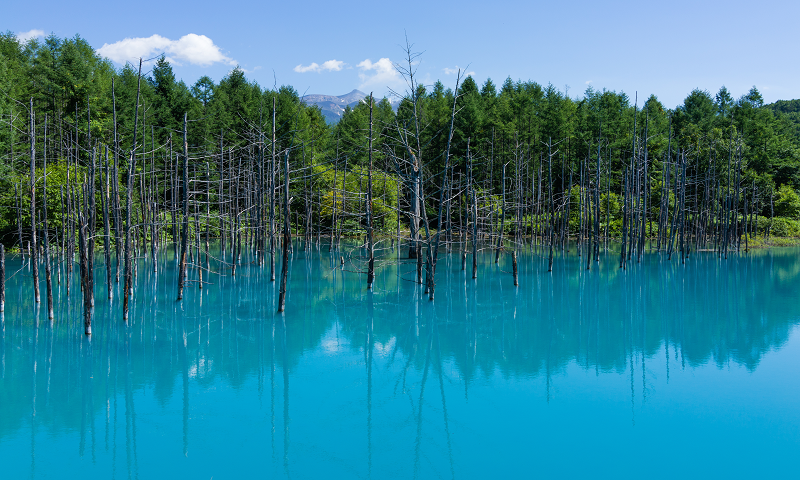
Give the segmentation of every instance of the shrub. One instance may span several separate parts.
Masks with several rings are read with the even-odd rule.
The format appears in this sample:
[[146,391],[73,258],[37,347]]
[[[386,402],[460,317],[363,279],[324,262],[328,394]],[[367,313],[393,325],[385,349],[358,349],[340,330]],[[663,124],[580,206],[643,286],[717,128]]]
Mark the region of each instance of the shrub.
[[784,184],[779,189],[777,193],[777,197],[774,204],[775,216],[784,217],[791,219],[797,219],[800,215],[800,195],[791,188],[788,184]]

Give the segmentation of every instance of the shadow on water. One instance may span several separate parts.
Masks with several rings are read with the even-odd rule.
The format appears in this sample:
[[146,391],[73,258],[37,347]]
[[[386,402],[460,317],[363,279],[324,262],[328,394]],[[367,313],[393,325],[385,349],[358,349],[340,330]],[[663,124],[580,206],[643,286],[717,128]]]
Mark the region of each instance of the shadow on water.
[[[548,403],[553,400],[554,379],[573,367],[599,378],[607,374],[629,378],[630,423],[636,425],[637,408],[653,397],[651,371],[663,372],[667,383],[685,369],[738,366],[755,373],[765,355],[785,344],[800,315],[800,251],[794,249],[763,250],[722,260],[712,253],[693,254],[684,266],[651,253],[622,272],[611,252],[587,271],[580,256],[562,255],[548,274],[545,252],[519,252],[519,289],[513,286],[510,257],[495,265],[491,252],[480,257],[478,280],[461,270],[458,250],[438,264],[436,302],[430,302],[413,280],[416,266],[388,252],[376,279],[374,291],[366,291],[365,274],[340,269],[339,252],[294,248],[286,314],[275,314],[277,287],[267,271],[243,260],[235,275],[205,274],[205,289],[192,282],[182,302],[175,302],[176,277],[172,252],[162,252],[158,272],[139,267],[129,324],[122,323],[119,302],[105,300],[105,286],[98,281],[92,339],[83,337],[80,286],[75,279],[67,299],[64,271],[54,288],[56,320],[51,326],[42,309],[31,308],[32,291],[25,267],[11,259],[8,270],[20,272],[10,280],[0,338],[0,449],[29,435],[30,459],[26,468],[32,478],[53,465],[42,458],[42,439],[77,435],[67,455],[95,465],[111,477],[139,478],[152,446],[137,442],[137,431],[158,429],[150,412],[159,411],[174,424],[180,418],[180,452],[185,459],[221,440],[204,427],[219,419],[248,415],[205,399],[224,389],[231,408],[237,409],[236,394],[256,398],[257,421],[266,425],[258,438],[232,440],[233,447],[253,441],[276,473],[288,477],[312,457],[358,477],[377,477],[375,466],[387,464],[387,430],[410,451],[410,475],[421,479],[435,463],[436,475],[454,478],[466,453],[456,447],[464,432],[465,410],[474,389],[500,380],[538,380]],[[323,411],[329,398],[341,399],[340,410],[328,410],[318,428],[334,433],[347,427],[362,429],[356,445],[363,445],[363,468],[309,444],[305,413],[316,405]],[[360,385],[327,383],[355,363],[360,368],[346,380]],[[314,378],[319,391],[309,387],[307,378]],[[98,263],[98,280],[105,266]],[[113,299],[121,298],[118,284]]]

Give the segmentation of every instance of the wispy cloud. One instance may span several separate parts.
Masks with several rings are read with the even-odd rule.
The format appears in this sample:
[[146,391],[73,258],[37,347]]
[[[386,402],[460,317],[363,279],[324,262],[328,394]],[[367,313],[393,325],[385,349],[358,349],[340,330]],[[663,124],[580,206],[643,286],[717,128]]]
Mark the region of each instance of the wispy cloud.
[[42,30],[38,29],[33,29],[26,32],[22,32],[15,34],[20,43],[25,43],[32,39],[37,38],[44,37],[46,33]]
[[164,53],[169,61],[178,65],[185,63],[202,66],[208,66],[218,62],[232,66],[236,65],[236,61],[222,53],[219,47],[208,37],[191,33],[177,40],[173,40],[156,34],[148,37],[127,38],[111,44],[105,44],[97,50],[98,54],[108,58],[117,63],[123,63],[140,58],[149,58]]
[[389,58],[382,58],[373,63],[369,58],[356,65],[361,71],[359,77],[362,83],[359,87],[360,90],[366,90],[377,87],[388,88],[396,90],[401,89],[404,85],[403,79]]
[[587,85],[590,85],[593,81],[594,80],[589,80],[585,81],[586,86]]
[[294,71],[299,73],[316,72],[320,72],[320,65],[314,62],[307,66],[303,66],[302,64],[298,64],[294,69]]
[[294,69],[294,71],[300,73],[304,73],[311,72],[320,73],[324,71],[341,71],[345,65],[345,62],[333,59],[324,62],[320,65],[314,62],[307,66],[303,66],[302,64],[298,64]]
[[446,67],[442,70],[444,71],[445,75],[451,75],[456,74],[461,70],[462,75],[467,76],[474,76],[476,72],[472,71],[465,71],[465,69],[460,68],[457,64],[454,68],[450,68]]

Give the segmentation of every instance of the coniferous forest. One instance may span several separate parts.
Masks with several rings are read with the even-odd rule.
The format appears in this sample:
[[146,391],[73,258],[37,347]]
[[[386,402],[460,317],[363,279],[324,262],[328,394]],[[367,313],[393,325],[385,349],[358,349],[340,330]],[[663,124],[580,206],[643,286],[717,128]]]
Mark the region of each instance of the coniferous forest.
[[[589,88],[576,99],[552,86],[508,78],[500,85],[462,76],[452,85],[419,83],[414,69],[419,57],[409,45],[397,67],[409,86],[397,104],[370,96],[331,126],[317,107],[306,105],[291,85],[264,89],[237,67],[217,83],[205,76],[190,86],[176,78],[167,59],[116,68],[79,37],[61,39],[54,36],[21,44],[11,32],[0,36],[0,233],[4,247],[30,257],[35,283],[41,263],[49,286],[51,263],[68,258],[79,267],[83,292],[93,292],[95,255],[104,257],[103,283],[125,282],[125,314],[136,259],[156,258],[157,252],[173,246],[179,271],[178,299],[189,280],[202,286],[203,276],[224,268],[233,274],[244,256],[282,276],[279,312],[285,305],[286,263],[295,238],[302,247],[334,248],[355,240],[362,254],[347,257],[371,284],[386,250],[416,262],[417,280],[433,299],[436,264],[443,252],[459,254],[462,267],[476,276],[478,250],[513,256],[518,248],[542,248],[552,262],[554,250],[577,248],[589,268],[601,250],[614,249],[621,268],[651,250],[677,261],[698,250],[715,250],[721,257],[777,237],[800,237],[800,100],[765,103],[756,87],[737,99],[723,86],[715,93],[698,89],[688,93],[683,104],[670,108],[655,98]],[[208,260],[212,242],[222,252]],[[94,299],[85,298],[87,315]]]

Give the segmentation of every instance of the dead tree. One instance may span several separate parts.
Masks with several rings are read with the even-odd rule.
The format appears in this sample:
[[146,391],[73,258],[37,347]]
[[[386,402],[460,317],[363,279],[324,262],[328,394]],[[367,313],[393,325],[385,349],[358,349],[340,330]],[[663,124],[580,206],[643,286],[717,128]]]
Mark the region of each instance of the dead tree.
[[45,116],[43,151],[43,218],[43,237],[44,249],[45,271],[48,318],[52,323],[54,317],[53,306],[52,277],[51,274],[51,265],[48,226],[47,193],[47,152],[46,148],[47,142],[47,116]]
[[289,196],[289,182],[290,178],[289,165],[289,161],[290,149],[287,149],[284,155],[284,203],[283,214],[284,218],[283,233],[282,258],[282,266],[278,306],[278,313],[285,311],[285,304],[287,288],[289,253],[291,238],[289,206],[291,200]]
[[5,250],[4,245],[0,242],[0,313],[4,313],[5,297]]
[[445,202],[449,205],[450,198],[446,196],[448,189],[448,171],[450,168],[450,151],[454,130],[454,121],[456,113],[456,102],[458,98],[458,89],[461,77],[461,72],[459,68],[456,84],[451,114],[449,133],[445,151],[444,153],[445,159],[444,171],[442,173],[442,183],[439,198],[437,224],[437,232],[435,236],[433,249],[430,260],[429,300],[434,300],[435,284],[435,273],[442,230],[443,215]]
[[125,251],[125,268],[124,272],[125,276],[123,304],[123,320],[128,321],[129,305],[129,301],[132,294],[133,287],[132,268],[132,244],[131,231],[132,227],[131,223],[133,176],[135,171],[136,139],[136,133],[138,122],[138,113],[141,88],[141,72],[142,60],[140,57],[137,85],[137,91],[134,118],[134,128],[132,140],[133,144],[131,148],[130,157],[128,167],[126,199]]
[[188,247],[189,213],[188,210],[188,193],[189,189],[188,176],[188,151],[187,128],[187,115],[185,112],[183,124],[183,166],[182,199],[183,221],[181,236],[181,246],[180,261],[178,281],[178,293],[177,300],[182,300],[183,296],[183,292],[186,275],[186,258]]
[[368,154],[369,160],[367,193],[365,205],[365,212],[367,231],[367,248],[368,262],[367,289],[371,290],[375,275],[373,227],[372,208],[372,181],[373,159],[373,96],[370,92],[369,101],[369,125]]
[[113,297],[110,247],[111,239],[109,223],[109,202],[110,198],[109,191],[109,169],[108,148],[106,145],[105,150],[105,164],[104,171],[105,175],[104,188],[101,196],[103,213],[104,239],[104,250],[106,269],[106,273],[108,298],[110,301]]
[[35,303],[40,303],[38,264],[38,250],[36,228],[36,190],[35,186],[36,180],[35,153],[35,119],[33,107],[33,96],[30,100],[29,122],[30,152],[30,180],[29,184],[30,202],[31,246],[29,252],[32,271]]

